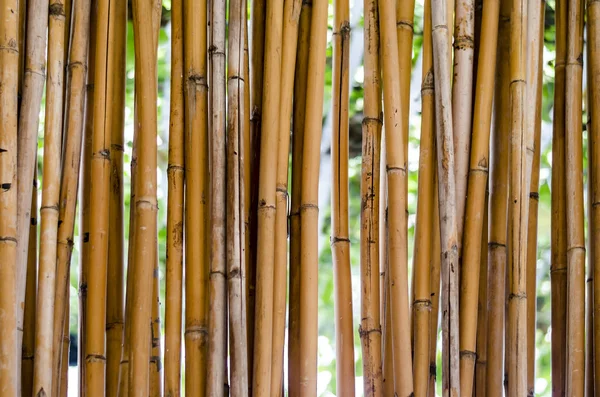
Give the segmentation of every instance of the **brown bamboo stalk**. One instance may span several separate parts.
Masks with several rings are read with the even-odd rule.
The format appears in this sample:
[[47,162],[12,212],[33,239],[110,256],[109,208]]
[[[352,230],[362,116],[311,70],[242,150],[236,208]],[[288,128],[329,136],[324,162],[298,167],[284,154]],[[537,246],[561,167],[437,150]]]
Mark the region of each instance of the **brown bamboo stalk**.
[[165,310],[165,334],[164,379],[165,395],[173,397],[179,397],[181,393],[181,340],[182,318],[183,254],[184,237],[183,233],[184,211],[184,179],[185,175],[184,160],[184,109],[183,56],[183,0],[172,1],[171,10],[171,83],[169,141],[169,162],[167,173],[169,181],[167,211],[167,248]]
[[293,138],[292,145],[292,189],[290,211],[290,264],[289,287],[288,365],[288,388],[290,397],[301,397],[299,372],[300,362],[300,268],[302,244],[301,239],[301,224],[300,217],[303,163],[303,149],[306,103],[306,91],[308,71],[308,57],[312,8],[312,2],[302,2],[299,24],[294,86],[292,134]]
[[486,378],[487,356],[488,313],[487,309],[488,295],[487,291],[488,277],[488,257],[489,201],[489,188],[486,188],[486,200],[484,210],[484,215],[483,228],[481,236],[481,252],[479,280],[478,310],[477,317],[477,333],[476,350],[475,377],[473,391],[475,396],[486,397]]
[[62,0],[52,0],[49,5],[48,52],[48,69],[46,95],[43,170],[42,200],[40,212],[41,223],[38,291],[37,298],[35,355],[33,383],[34,381],[34,394],[52,393],[55,380],[53,375],[54,309],[58,232],[60,186],[61,174],[60,165],[61,159],[64,69],[64,27],[65,23],[64,4]]
[[306,85],[306,107],[303,142],[301,199],[300,214],[302,251],[300,257],[300,343],[299,364],[300,395],[309,397],[317,395],[317,348],[318,326],[318,189],[322,119],[326,53],[327,15],[328,3],[321,1],[313,5],[311,16],[310,41],[308,55],[308,71]]
[[552,335],[551,334],[553,396],[564,396],[566,389],[566,329],[567,297],[567,239],[565,173],[565,89],[566,83],[565,78],[567,23],[567,1],[559,0],[556,4],[555,16],[556,20],[556,50],[555,73],[554,105],[552,151],[552,166],[551,195],[552,213],[551,226],[551,299],[552,315],[551,319]]
[[[76,2],[73,12],[73,37],[67,69],[67,96],[65,105],[67,109],[65,138],[59,208],[59,216],[56,282],[54,316],[54,346],[62,346],[64,337],[63,332],[64,324],[68,323],[68,316],[70,280],[70,270],[76,212],[77,196],[79,182],[82,141],[85,113],[87,56],[90,24],[90,1]],[[54,379],[59,379],[62,358],[61,349],[55,349],[53,356]],[[55,388],[55,394],[60,388]]]
[[478,65],[489,65],[478,69],[476,87],[473,126],[469,168],[463,242],[460,297],[460,361],[461,391],[466,395],[472,394],[476,360],[476,347],[479,281],[480,277],[482,235],[485,231],[483,222],[484,218],[489,167],[489,151],[493,98],[493,84],[495,76],[496,52],[500,1],[489,1],[484,4],[481,38]]
[[231,396],[248,396],[248,366],[246,344],[247,337],[246,326],[245,263],[244,243],[245,239],[245,205],[248,201],[244,195],[249,191],[245,186],[248,167],[245,165],[247,151],[246,147],[249,143],[249,118],[245,104],[249,102],[245,72],[247,55],[245,49],[247,42],[247,11],[246,0],[229,2],[229,13],[230,19],[228,49],[228,117],[227,140],[227,182],[228,198],[227,235],[228,241],[227,256],[229,320],[230,340],[229,346],[231,367]]
[[[381,169],[386,169],[387,154],[385,132],[380,135],[380,160],[379,164],[380,176],[379,201],[379,262],[380,270],[379,277],[380,281],[379,285],[380,295],[380,324],[382,331],[382,369],[383,395],[389,395],[393,394],[395,389],[394,380],[393,362],[392,329],[391,308],[389,259],[388,242],[389,238],[387,172],[381,173]],[[379,117],[381,121],[382,114],[380,110]],[[381,97],[381,90],[378,95]]]
[[[152,279],[152,300],[151,323],[150,329],[151,341],[149,364],[149,397],[162,397],[162,385],[161,381],[163,376],[161,336],[160,333],[161,328],[160,313],[160,283],[159,274],[158,253],[155,253],[155,264]],[[155,240],[158,247],[158,235]]]
[[413,391],[408,292],[406,201],[407,193],[407,185],[405,180],[407,176],[406,159],[403,141],[408,131],[402,128],[402,118],[400,75],[394,65],[398,55],[398,40],[395,30],[394,12],[395,8],[394,1],[380,0],[379,5],[381,36],[381,50],[384,91],[384,107],[386,142],[386,171],[388,183],[388,249],[391,314],[391,324],[386,326],[386,332],[391,332],[392,339],[395,394],[410,395]]
[[27,270],[26,289],[23,325],[24,327],[21,357],[21,376],[20,380],[21,384],[21,395],[29,396],[33,394],[33,372],[34,358],[35,336],[35,326],[37,295],[37,208],[38,199],[37,194],[37,171],[34,169],[34,180],[31,207],[31,213],[28,254]]
[[[0,79],[3,83],[0,98],[0,185],[2,193],[0,197],[0,256],[2,260],[0,267],[0,277],[3,281],[0,293],[0,310],[3,314],[0,320],[0,393],[8,395],[16,395],[19,389],[19,360],[17,325],[17,305],[20,292],[17,287],[18,241],[29,242],[28,236],[19,241],[17,213],[18,207],[17,184],[20,180],[31,195],[30,179],[17,180],[18,138],[17,131],[19,56],[18,40],[19,32],[18,2],[14,0],[4,0],[0,6]],[[31,200],[28,200],[27,207],[31,206]]]
[[417,207],[413,269],[414,291],[413,311],[414,359],[413,368],[414,390],[415,396],[428,397],[430,363],[430,349],[435,346],[430,346],[430,334],[421,330],[429,330],[431,321],[431,282],[432,228],[436,226],[433,223],[435,161],[434,83],[431,26],[431,1],[427,0],[424,6],[423,31],[423,46],[421,96],[421,126],[418,197],[421,197]]
[[185,285],[186,302],[185,325],[185,371],[198,375],[185,377],[185,391],[191,395],[203,395],[206,385],[206,369],[208,273],[207,230],[208,213],[207,202],[201,197],[208,197],[208,121],[206,116],[208,96],[206,51],[207,47],[206,25],[207,21],[207,3],[203,2],[184,2],[184,58],[185,88],[185,147],[186,181],[185,200],[187,204],[185,208],[185,270],[186,274]]
[[452,126],[452,117],[450,103],[450,76],[446,74],[450,67],[450,55],[448,49],[448,27],[446,2],[442,0],[432,1],[432,32],[434,59],[435,87],[438,169],[439,201],[442,262],[441,269],[441,278],[442,282],[441,295],[443,355],[442,384],[443,393],[460,394],[459,377],[458,314],[458,258],[457,235],[455,170]]
[[565,175],[567,226],[567,337],[566,391],[568,395],[583,395],[585,374],[585,241],[584,226],[582,130],[582,92],[583,10],[581,1],[569,1],[567,7],[567,42],[565,104],[565,158],[566,162]]
[[430,327],[428,332],[430,340],[429,361],[430,365],[428,393],[428,397],[436,397],[437,359],[437,349],[438,329],[440,298],[441,255],[441,243],[439,221],[439,207],[438,203],[439,199],[437,179],[437,172],[434,176],[434,210],[431,233],[432,243],[431,268],[430,276],[431,288],[431,308],[432,306]]
[[286,311],[288,236],[288,175],[290,144],[290,133],[294,86],[294,77],[298,36],[298,27],[302,2],[298,0],[284,1],[283,18],[283,31],[281,69],[280,104],[279,111],[280,115],[279,122],[276,181],[276,202],[274,250],[275,261],[274,265],[273,318],[273,341],[271,371],[271,396],[280,394],[283,386],[283,367]]

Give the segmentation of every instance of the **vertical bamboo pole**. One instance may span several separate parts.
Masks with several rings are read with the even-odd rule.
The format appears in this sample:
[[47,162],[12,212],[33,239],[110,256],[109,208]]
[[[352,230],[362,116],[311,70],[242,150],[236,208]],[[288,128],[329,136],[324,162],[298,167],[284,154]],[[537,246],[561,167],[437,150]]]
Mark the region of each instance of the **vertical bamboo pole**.
[[[17,211],[18,206],[17,185],[17,150],[18,142],[17,131],[19,50],[18,46],[19,30],[18,1],[14,0],[5,0],[0,5],[0,79],[2,83],[2,92],[0,92],[0,187],[1,191],[0,198],[0,256],[2,260],[0,267],[0,277],[3,281],[0,296],[0,310],[3,314],[0,320],[0,393],[7,395],[16,395],[19,388],[19,359],[17,327],[17,306],[19,290],[17,285],[18,247],[19,242]],[[31,194],[30,179],[19,180]],[[21,240],[29,242],[28,236]],[[31,205],[30,199],[27,203],[27,207]]]
[[[158,252],[155,251],[155,264],[152,279],[152,297],[151,320],[150,331],[151,339],[149,365],[149,397],[162,397],[162,360],[161,337],[160,333],[161,329],[160,312],[160,286],[158,256]],[[158,235],[155,240],[158,248]]]
[[245,238],[245,208],[246,200],[245,193],[249,191],[245,187],[247,150],[245,146],[250,142],[243,136],[249,132],[249,116],[244,103],[248,103],[246,72],[247,56],[244,49],[247,42],[247,6],[245,0],[229,2],[229,13],[230,19],[228,49],[228,117],[227,140],[227,184],[228,196],[227,236],[228,240],[227,253],[228,291],[230,341],[229,345],[231,368],[231,396],[248,396],[248,366],[246,344],[247,337],[246,326],[245,264],[244,242]]
[[442,385],[444,395],[460,394],[459,376],[458,315],[458,261],[455,176],[452,116],[450,102],[450,81],[447,72],[450,68],[450,55],[448,49],[448,36],[447,3],[443,0],[434,0],[432,4],[432,30],[434,60],[435,86],[438,169],[439,201],[442,262],[441,267],[442,286],[441,291],[443,356]]
[[[432,310],[429,334],[429,340],[430,348],[429,355],[430,371],[429,376],[428,397],[436,397],[437,357],[438,321],[439,321],[440,291],[441,261],[441,240],[439,223],[439,199],[437,179],[437,172],[434,175],[434,202],[432,226],[431,234],[432,242],[431,269],[430,276]],[[435,155],[437,158],[437,150]]]
[[165,309],[165,336],[164,379],[165,395],[173,397],[179,397],[181,393],[181,340],[182,318],[183,254],[184,237],[183,233],[184,211],[184,179],[185,175],[184,160],[184,121],[183,50],[183,0],[174,0],[171,5],[171,88],[169,138],[169,164],[167,170],[168,179],[167,228],[167,247]]
[[[63,330],[61,331],[61,335],[64,335],[61,344],[60,374],[59,382],[58,383],[60,388],[56,395],[62,397],[66,397],[68,392],[68,375],[70,347],[70,343],[69,322],[65,321],[63,326]],[[68,320],[70,308],[68,306],[66,315]]]
[[421,116],[421,126],[418,197],[420,198],[417,208],[417,220],[415,234],[415,242],[413,268],[414,292],[413,310],[414,320],[413,326],[414,344],[414,352],[413,375],[415,396],[427,397],[428,393],[430,365],[430,349],[435,347],[430,345],[430,334],[421,330],[429,330],[431,321],[431,282],[432,228],[438,226],[433,224],[434,190],[434,177],[436,169],[435,145],[434,92],[433,58],[431,28],[431,1],[427,0],[424,6],[423,29],[423,46],[421,96],[422,105]]
[[39,274],[36,319],[36,335],[34,373],[34,394],[45,393],[52,394],[54,378],[53,373],[53,359],[54,307],[57,252],[61,170],[60,169],[61,157],[64,80],[64,56],[65,50],[64,33],[65,17],[63,0],[52,0],[49,5],[48,52],[48,69],[46,94],[43,171],[42,202],[40,212],[41,223],[40,236]]
[[37,207],[38,200],[37,193],[37,171],[34,169],[34,178],[32,199],[31,206],[31,213],[28,254],[27,270],[26,289],[23,325],[24,329],[23,336],[21,358],[21,388],[20,395],[28,396],[33,394],[33,373],[34,359],[35,337],[35,326],[37,295]]
[[294,86],[294,77],[298,36],[298,27],[302,2],[298,0],[289,0],[284,2],[283,17],[283,28],[280,99],[280,110],[277,157],[276,187],[275,245],[273,316],[273,338],[271,381],[271,395],[275,396],[281,392],[283,385],[283,367],[285,330],[288,245],[288,178],[290,139],[290,133]]
[[381,50],[384,90],[384,107],[386,142],[386,171],[388,183],[388,222],[389,228],[388,247],[391,324],[386,325],[386,332],[391,332],[392,339],[395,392],[399,395],[409,395],[413,392],[408,293],[407,246],[406,209],[407,185],[405,180],[407,176],[406,159],[404,148],[404,135],[409,133],[402,128],[402,117],[400,77],[394,66],[398,58],[397,37],[395,32],[394,9],[394,2],[387,0],[380,0],[379,5],[381,36]]
[[[487,285],[488,281],[488,257],[489,201],[489,188],[486,187],[483,228],[481,236],[481,248],[479,282],[478,307],[477,319],[476,352],[475,375],[473,392],[475,396],[486,397],[486,379],[487,357],[487,343],[488,321],[487,301],[488,301]],[[488,187],[489,185],[489,177],[488,179]]]
[[583,10],[581,1],[570,0],[567,5],[567,40],[565,106],[565,157],[566,163],[565,174],[567,230],[567,350],[566,379],[567,395],[584,395],[585,357],[585,247],[584,226],[582,129],[582,92]]
[[326,43],[328,2],[320,1],[313,5],[311,16],[310,40],[308,55],[308,71],[306,85],[306,106],[302,162],[302,180],[300,213],[302,250],[300,256],[300,342],[299,365],[300,395],[309,397],[315,396],[317,391],[317,347],[318,325],[318,210],[318,190],[320,147],[322,128],[322,113],[326,55]]
[[306,91],[308,71],[308,56],[312,10],[312,2],[302,2],[299,25],[294,87],[292,134],[293,138],[292,147],[292,193],[290,209],[290,247],[289,306],[288,347],[288,387],[290,397],[301,397],[299,372],[300,362],[300,268],[302,246],[301,237],[301,223],[300,219],[303,163],[303,149],[306,103]]
[[185,391],[191,395],[204,395],[206,386],[206,350],[208,335],[207,323],[208,273],[207,231],[208,163],[208,127],[207,112],[208,106],[207,63],[206,59],[207,45],[206,25],[207,21],[207,1],[194,2],[184,0],[184,65],[185,87],[185,162],[186,166],[185,213],[185,298],[186,302],[185,325],[185,371],[198,375],[185,377]]
[[460,296],[460,321],[461,391],[466,395],[472,394],[476,360],[477,311],[481,260],[481,252],[482,234],[486,231],[483,224],[485,211],[487,181],[488,183],[490,131],[493,101],[493,84],[495,76],[496,53],[500,0],[484,2],[481,38],[478,65],[489,65],[478,69],[476,87],[473,126],[469,168],[463,243]]

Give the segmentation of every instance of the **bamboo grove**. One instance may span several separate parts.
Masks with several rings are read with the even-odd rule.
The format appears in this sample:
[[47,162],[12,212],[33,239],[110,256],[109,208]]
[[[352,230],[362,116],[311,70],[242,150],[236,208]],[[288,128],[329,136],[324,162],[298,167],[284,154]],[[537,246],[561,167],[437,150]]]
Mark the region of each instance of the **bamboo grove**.
[[[423,26],[415,26],[415,0],[363,0],[364,58],[359,223],[351,223],[349,212],[350,1],[341,0],[171,0],[166,17],[160,0],[0,0],[0,396],[67,396],[69,351],[70,272],[78,272],[78,396],[316,396],[318,375],[319,295],[319,181],[325,97],[331,95],[331,244],[334,286],[336,393],[341,396],[436,396],[533,396],[535,387],[538,214],[542,128],[542,101],[546,3],[538,0],[424,0]],[[592,0],[555,0],[555,53],[552,122],[551,227],[552,396],[600,396],[600,233],[600,76],[600,2]],[[159,256],[157,65],[159,32],[163,18],[170,18],[170,77],[165,264]],[[413,35],[422,32],[418,171],[409,170],[410,88],[413,65]],[[135,53],[132,157],[125,156],[126,51]],[[353,308],[350,244],[360,249],[360,308]],[[409,174],[418,172],[417,211],[409,214]],[[133,20],[133,49],[127,49],[128,21]],[[350,241],[352,224],[360,226],[360,241]],[[409,239],[409,216],[416,215],[415,235]],[[331,92],[326,93],[326,68],[332,68]],[[159,268],[164,267],[166,292],[160,290]],[[43,124],[42,151],[38,151],[38,127]],[[587,137],[587,161],[584,165],[584,130]],[[334,48],[330,60],[327,54],[328,39]]]

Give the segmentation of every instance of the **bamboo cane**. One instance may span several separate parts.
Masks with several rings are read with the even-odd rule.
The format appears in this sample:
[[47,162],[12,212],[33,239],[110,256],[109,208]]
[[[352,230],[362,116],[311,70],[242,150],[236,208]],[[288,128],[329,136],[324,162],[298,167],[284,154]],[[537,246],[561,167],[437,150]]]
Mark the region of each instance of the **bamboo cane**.
[[203,2],[184,2],[184,55],[185,87],[185,147],[186,181],[185,200],[187,204],[185,210],[185,261],[186,283],[185,344],[185,370],[198,376],[185,376],[185,390],[192,395],[203,395],[206,385],[207,303],[208,289],[207,237],[207,203],[203,197],[208,197],[208,121],[206,116],[208,96],[206,53],[207,49],[207,39],[205,29],[207,21],[207,3]]
[[431,287],[431,303],[432,311],[429,333],[430,341],[429,359],[430,365],[428,395],[430,397],[436,397],[436,388],[437,366],[436,358],[438,331],[440,292],[441,260],[441,240],[439,223],[439,199],[437,177],[437,173],[434,173],[434,202],[432,226],[432,244],[431,267],[430,277]]
[[227,235],[228,241],[227,258],[230,343],[231,379],[231,396],[248,396],[248,366],[246,344],[247,337],[246,326],[246,300],[244,279],[245,275],[245,255],[244,251],[245,233],[245,211],[244,207],[247,202],[245,195],[249,190],[245,188],[247,167],[245,163],[248,152],[245,145],[249,144],[249,116],[245,104],[249,104],[245,76],[247,55],[244,49],[247,42],[247,12],[246,1],[242,0],[229,3],[229,13],[230,17],[228,51],[228,117],[227,140],[227,182],[228,198]]
[[483,227],[481,238],[481,247],[478,302],[476,346],[476,353],[475,374],[473,392],[475,396],[486,397],[486,378],[487,356],[487,345],[488,319],[487,305],[488,299],[487,287],[488,279],[488,252],[489,208],[489,176],[488,178],[488,187],[486,187]]
[[[65,138],[59,208],[56,284],[54,315],[54,346],[62,346],[64,337],[63,332],[64,324],[68,323],[67,313],[69,304],[70,270],[77,199],[77,194],[79,182],[82,139],[85,115],[86,77],[90,16],[90,1],[76,2],[73,12],[73,37],[67,69],[67,81],[68,85],[66,103],[67,110]],[[62,356],[60,349],[55,349],[53,356],[54,379],[59,379]],[[54,395],[60,389],[55,388]]]
[[[151,344],[149,362],[149,397],[162,397],[162,386],[161,382],[162,376],[162,358],[161,337],[160,332],[161,328],[160,313],[160,289],[158,253],[155,253],[155,264],[152,279],[152,304],[150,333],[151,337]],[[158,247],[158,235],[155,240]]]
[[299,372],[300,362],[300,267],[302,247],[301,240],[301,222],[300,218],[303,163],[303,149],[306,103],[306,88],[308,72],[308,57],[312,9],[312,2],[302,2],[298,31],[297,54],[296,58],[294,88],[292,134],[293,138],[292,147],[292,190],[290,210],[290,260],[289,293],[288,380],[288,388],[290,397],[301,397]]
[[434,60],[435,85],[438,169],[440,225],[442,261],[441,274],[442,285],[441,292],[443,352],[442,387],[444,393],[455,394],[460,394],[459,375],[458,316],[458,262],[455,176],[453,139],[452,128],[452,115],[450,111],[450,84],[449,77],[446,73],[450,67],[450,55],[448,51],[448,27],[446,2],[442,0],[432,1],[432,33]]
[[250,103],[250,57],[248,39],[249,34],[248,29],[247,14],[244,25],[244,63],[243,78],[244,82],[243,99],[243,134],[241,138],[243,140],[242,149],[243,147],[242,162],[245,171],[242,178],[244,187],[243,196],[244,200],[243,205],[244,239],[243,248],[244,260],[244,266],[242,270],[244,282],[244,295],[245,311],[244,316],[246,324],[246,340],[247,382],[250,389],[251,385],[250,378],[250,373],[252,366],[250,353],[252,349],[250,341],[250,335],[253,330],[248,329],[249,322],[248,318],[249,314],[250,291],[248,281],[248,275],[253,265],[251,252],[251,227],[252,213],[251,208],[253,187],[252,182],[252,170],[251,166],[254,153],[251,146]]
[[578,1],[569,1],[567,7],[567,40],[565,106],[565,158],[566,162],[565,175],[567,225],[567,343],[566,383],[568,395],[584,395],[585,359],[585,252],[584,219],[582,153],[582,86],[583,14],[582,3]]
[[[61,333],[64,336],[61,342],[62,347],[61,348],[60,371],[60,379],[58,383],[60,388],[56,395],[62,397],[66,397],[68,392],[68,375],[70,347],[70,342],[69,325],[68,321],[65,321]],[[66,314],[69,315],[70,307],[69,307]]]
[[278,140],[276,182],[275,247],[273,306],[273,341],[271,371],[271,395],[278,395],[283,388],[283,366],[285,334],[287,261],[288,213],[288,175],[290,144],[290,121],[293,108],[294,76],[298,38],[298,27],[302,2],[298,0],[284,1],[283,18],[283,31],[281,68],[280,111]]
[[[382,169],[386,169],[387,153],[385,133],[380,133],[380,160],[379,164],[380,176],[379,201],[379,262],[380,270],[379,277],[380,281],[379,285],[380,295],[380,325],[382,329],[382,369],[383,395],[390,395],[394,393],[395,387],[394,382],[392,337],[393,337],[391,313],[389,254],[388,193],[388,187],[387,172],[381,173]],[[382,114],[380,110],[379,117],[382,123]],[[379,91],[379,97],[381,97],[381,91]]]
[[[361,208],[361,238],[360,242],[361,262],[361,320],[359,328],[363,361],[364,396],[383,396],[380,299],[380,256],[379,247],[380,238],[379,211],[380,176],[381,114],[381,100],[379,54],[379,37],[378,4],[377,0],[366,0],[364,4],[365,15],[364,28],[365,32],[364,77],[364,118],[362,123],[363,139],[362,143],[361,194],[363,204]],[[389,382],[393,387],[393,382]]]
[[393,18],[394,2],[382,0],[379,4],[381,35],[381,49],[384,91],[384,107],[386,142],[386,171],[388,183],[388,223],[389,227],[388,244],[389,273],[391,312],[391,329],[392,343],[395,392],[399,395],[410,395],[413,391],[408,292],[407,244],[406,214],[405,210],[407,169],[403,140],[408,131],[402,128],[402,114],[399,73],[394,67],[395,61],[398,57],[397,40]]
[[[586,327],[585,342],[586,346],[585,359],[585,395],[594,395],[595,385],[595,368],[594,361],[595,357],[594,338],[594,283],[595,253],[593,244],[595,239],[594,235],[593,214],[593,171],[592,167],[593,157],[594,138],[591,131],[591,121],[589,104],[590,102],[590,90],[586,88],[586,100],[585,104],[587,113],[586,131],[588,135],[588,178],[587,203],[588,225],[588,243],[587,248],[589,253],[586,274]],[[586,51],[586,62],[590,63],[589,51]],[[587,83],[592,79],[589,74],[589,66],[587,72]]]
[[164,378],[165,396],[179,397],[181,393],[181,340],[182,318],[183,254],[184,237],[183,233],[184,211],[184,122],[183,49],[183,0],[172,1],[171,10],[171,86],[169,144],[169,163],[167,171],[169,183],[168,192],[167,227],[167,246],[165,316],[165,337]]
[[487,184],[489,168],[489,151],[493,98],[493,83],[495,75],[496,51],[498,36],[498,22],[500,1],[485,2],[482,19],[481,45],[478,64],[491,66],[479,68],[477,77],[472,137],[469,168],[463,243],[460,298],[460,323],[461,391],[466,395],[472,395],[476,358],[477,311],[481,260],[481,245],[484,232],[483,221],[485,210]]
[[23,325],[24,328],[21,357],[21,390],[20,395],[28,396],[33,394],[33,373],[34,359],[35,337],[35,326],[37,295],[37,208],[38,199],[37,194],[37,171],[34,169],[34,178],[32,199],[31,206],[31,213],[28,254],[27,270],[26,289]]
[[[490,224],[488,248],[488,315],[486,389],[487,397],[499,397],[503,396],[504,368],[505,303],[507,246],[508,165],[508,148],[509,136],[508,131],[510,127],[506,115],[508,111],[509,102],[508,91],[509,87],[508,64],[510,40],[499,40],[497,48],[496,78],[495,89],[491,166],[489,220]],[[510,24],[510,11],[511,3],[506,0],[502,0],[500,6],[500,16],[498,36],[504,38],[509,34]]]
[[25,63],[26,53],[25,49],[26,37],[27,8],[27,0],[18,0],[18,19],[19,17],[18,26],[18,47],[19,49],[18,56],[18,109],[20,110],[21,101],[23,92],[23,81],[25,69]]
[[311,16],[311,24],[308,57],[308,70],[306,84],[306,108],[303,141],[301,198],[300,213],[302,251],[300,255],[300,338],[299,367],[300,395],[309,397],[317,394],[317,347],[318,325],[318,249],[318,182],[319,174],[322,113],[326,55],[327,13],[327,2],[321,1],[313,5]]
[[53,393],[53,359],[54,307],[57,251],[61,170],[60,169],[62,134],[64,67],[64,26],[65,22],[64,3],[60,0],[52,0],[49,5],[48,52],[48,69],[46,94],[43,171],[42,202],[40,212],[41,223],[38,291],[37,298],[35,355],[33,385],[35,394]]

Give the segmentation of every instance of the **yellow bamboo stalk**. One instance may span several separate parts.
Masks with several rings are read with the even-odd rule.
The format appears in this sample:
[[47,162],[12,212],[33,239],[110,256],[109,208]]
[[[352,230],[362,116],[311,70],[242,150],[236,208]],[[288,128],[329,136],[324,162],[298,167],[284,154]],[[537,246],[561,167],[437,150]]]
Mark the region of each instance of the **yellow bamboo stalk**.
[[[389,279],[389,263],[386,261],[385,263],[381,262],[382,265],[386,267],[384,279],[384,285],[381,287],[384,291],[382,299],[383,301],[383,313],[381,313],[381,317],[383,317],[382,332],[382,354],[382,371],[383,395],[393,395],[394,391],[393,358],[392,333],[391,328],[392,321],[391,316],[391,312]],[[387,229],[385,229],[383,235],[387,239],[388,234]],[[385,151],[381,150],[381,156],[383,157]],[[383,223],[387,225],[387,221]],[[380,252],[380,257],[382,256]]]
[[206,25],[207,21],[207,1],[199,2],[184,2],[184,57],[185,93],[185,162],[186,166],[185,213],[185,284],[186,311],[185,316],[185,371],[198,375],[185,377],[185,391],[191,395],[203,395],[206,387],[206,363],[208,291],[208,253],[206,247],[208,241],[207,222],[208,211],[206,199],[208,195],[208,127],[207,112],[208,106],[207,63],[206,57],[207,49]]
[[300,363],[299,359],[300,354],[300,267],[302,246],[301,239],[301,226],[300,217],[303,163],[303,149],[306,103],[306,91],[308,71],[308,56],[312,8],[312,2],[302,2],[299,24],[294,86],[292,134],[293,138],[292,147],[292,190],[290,210],[290,257],[289,296],[288,357],[288,388],[290,397],[301,397],[299,371]]
[[306,107],[303,142],[301,199],[300,214],[302,250],[300,256],[300,338],[299,369],[300,395],[309,397],[317,395],[317,346],[318,324],[318,180],[320,161],[320,147],[322,127],[322,116],[326,54],[327,14],[328,3],[324,1],[320,1],[313,5],[311,16],[310,41],[308,55],[308,71],[306,83]]
[[566,379],[567,395],[584,395],[585,365],[585,251],[583,181],[582,107],[582,96],[583,6],[581,1],[569,1],[567,7],[567,42],[565,104],[565,157],[566,163],[565,174],[567,226],[567,350]]
[[290,0],[285,2],[283,11],[281,75],[280,100],[279,111],[280,115],[279,122],[276,181],[276,202],[274,250],[275,261],[274,265],[273,318],[273,341],[271,371],[271,396],[280,395],[283,385],[283,369],[286,305],[288,242],[288,175],[290,144],[290,132],[294,87],[294,77],[298,36],[298,27],[302,2],[298,0]]
[[[387,153],[385,133],[380,134],[380,157],[379,168],[380,172],[379,203],[379,264],[380,270],[379,274],[380,306],[380,322],[382,330],[382,371],[383,395],[389,395],[394,393],[394,388],[392,331],[392,327],[390,293],[390,281],[388,241],[389,237],[388,212],[388,205],[387,172],[381,173],[381,169],[386,170]],[[378,116],[382,118],[381,109]],[[381,89],[379,92],[379,98],[381,98]]]
[[428,393],[428,397],[436,397],[437,357],[438,321],[439,316],[440,292],[441,260],[441,243],[439,221],[439,201],[437,177],[437,172],[434,176],[434,209],[433,220],[431,232],[432,244],[431,267],[430,277],[431,287],[431,319],[429,331],[430,344],[429,357],[430,367]]
[[[486,188],[483,228],[481,236],[481,252],[479,280],[478,310],[477,317],[477,330],[475,374],[473,392],[475,396],[486,397],[486,378],[487,356],[488,310],[487,309],[488,295],[487,291],[488,275],[488,257],[489,201],[489,188]],[[489,177],[488,179],[488,187],[489,185]]]
[[48,69],[46,95],[43,168],[42,202],[40,212],[41,223],[38,291],[37,298],[35,358],[34,367],[34,394],[45,393],[52,394],[55,380],[53,375],[54,307],[57,254],[60,184],[61,176],[60,164],[61,157],[64,81],[64,56],[65,50],[64,33],[65,17],[63,0],[52,0],[49,5],[48,52]]
[[181,340],[182,318],[183,254],[184,237],[183,233],[184,211],[184,120],[183,43],[183,0],[174,0],[171,5],[171,86],[170,109],[169,142],[169,164],[167,170],[167,175],[169,181],[167,211],[167,250],[165,306],[165,333],[164,380],[165,396],[179,397],[181,393]]
[[472,395],[476,358],[478,298],[481,261],[481,237],[485,230],[483,222],[485,213],[486,195],[489,167],[489,149],[493,99],[493,84],[495,76],[496,53],[500,0],[486,2],[483,9],[481,39],[478,64],[488,66],[478,68],[476,86],[473,126],[469,168],[463,242],[460,297],[460,361],[461,391],[466,395]]

